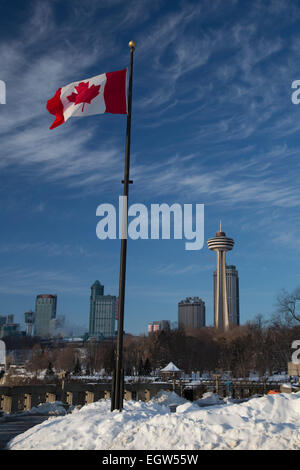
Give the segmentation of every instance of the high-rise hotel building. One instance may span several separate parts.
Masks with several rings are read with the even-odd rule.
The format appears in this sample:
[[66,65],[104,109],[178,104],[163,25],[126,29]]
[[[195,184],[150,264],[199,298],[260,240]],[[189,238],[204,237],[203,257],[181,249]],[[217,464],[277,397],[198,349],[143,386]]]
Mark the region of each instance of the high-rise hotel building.
[[179,302],[178,305],[178,328],[200,328],[205,326],[205,302],[198,297],[187,297],[186,299]]
[[34,328],[34,335],[37,336],[44,337],[51,336],[53,332],[55,325],[56,312],[57,304],[57,296],[48,294],[41,294],[36,297],[35,313]]

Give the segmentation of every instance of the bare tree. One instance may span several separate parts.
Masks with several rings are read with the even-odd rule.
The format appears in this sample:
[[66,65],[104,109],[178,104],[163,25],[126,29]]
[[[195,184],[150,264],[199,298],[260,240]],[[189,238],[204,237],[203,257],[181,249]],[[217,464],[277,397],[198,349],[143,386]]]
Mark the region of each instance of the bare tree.
[[290,320],[300,322],[300,285],[291,293],[287,292],[286,290],[282,290],[280,294],[278,295],[277,300],[277,310],[279,314],[283,315],[286,321],[290,323]]
[[32,349],[32,356],[30,360],[27,365],[28,369],[36,374],[40,371],[47,368],[49,364],[49,362],[52,362],[52,356],[51,352],[47,348],[43,350],[38,343]]
[[58,370],[63,370],[67,372],[71,372],[73,370],[76,360],[76,350],[71,346],[67,346],[66,348],[62,349],[60,349],[56,355],[54,362],[55,368]]

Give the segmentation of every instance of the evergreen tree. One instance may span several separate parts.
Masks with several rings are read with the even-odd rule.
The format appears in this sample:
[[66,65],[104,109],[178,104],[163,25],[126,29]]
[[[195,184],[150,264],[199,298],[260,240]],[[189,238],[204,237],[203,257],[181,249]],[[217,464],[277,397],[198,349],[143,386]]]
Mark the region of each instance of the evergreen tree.
[[77,358],[73,372],[75,375],[79,375],[81,372],[81,365],[79,359],[80,358]]
[[140,376],[144,374],[144,367],[142,359],[140,359],[138,367],[138,375]]
[[148,356],[144,364],[144,371],[145,375],[150,375],[151,371],[152,371],[150,362]]
[[53,366],[51,362],[49,362],[46,372],[47,377],[48,376],[50,376],[54,375]]

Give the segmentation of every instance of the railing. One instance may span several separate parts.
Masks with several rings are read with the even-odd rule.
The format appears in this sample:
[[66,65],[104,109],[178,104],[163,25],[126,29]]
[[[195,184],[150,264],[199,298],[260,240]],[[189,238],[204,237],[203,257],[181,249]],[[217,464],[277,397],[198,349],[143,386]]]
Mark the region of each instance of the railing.
[[222,398],[229,396],[235,399],[249,398],[254,395],[263,395],[267,393],[271,390],[280,391],[280,382],[276,381],[257,381],[237,380],[227,381],[209,380],[205,380],[200,383],[193,385],[186,384],[183,389],[182,396],[192,401],[196,400],[202,397],[205,392],[215,392]]
[[[103,399],[110,399],[111,389],[111,382],[103,383],[83,383],[71,381],[63,381],[59,384],[48,384],[13,386],[0,386],[0,410],[6,413],[13,413],[25,411],[37,406],[41,403],[60,401],[69,406],[82,406]],[[247,398],[256,394],[261,395],[268,393],[268,391],[273,390],[279,391],[280,387],[279,382],[271,382],[265,381],[255,382],[243,380],[232,381],[230,385],[228,381],[214,380],[204,380],[197,384],[191,384],[178,380],[172,382],[158,383],[125,383],[124,388],[124,400],[136,400],[147,401],[154,397],[160,390],[174,391],[179,395],[191,401],[199,399],[207,392],[216,392],[220,397],[231,396],[234,398]]]

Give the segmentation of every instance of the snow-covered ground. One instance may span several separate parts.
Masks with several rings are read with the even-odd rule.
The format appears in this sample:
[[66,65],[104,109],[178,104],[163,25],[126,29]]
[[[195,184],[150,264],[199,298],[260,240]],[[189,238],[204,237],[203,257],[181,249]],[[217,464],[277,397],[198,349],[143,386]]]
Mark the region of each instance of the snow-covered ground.
[[[9,449],[86,449],[109,450],[117,449],[178,450],[217,449],[300,449],[300,393],[269,395],[253,399],[241,404],[229,403],[202,408],[195,403],[185,401],[173,393],[164,392],[148,402],[124,401],[124,411],[110,412],[110,400],[102,400],[75,410],[66,416],[52,417],[13,439],[9,445]],[[171,413],[168,405],[178,404],[176,412]]]

